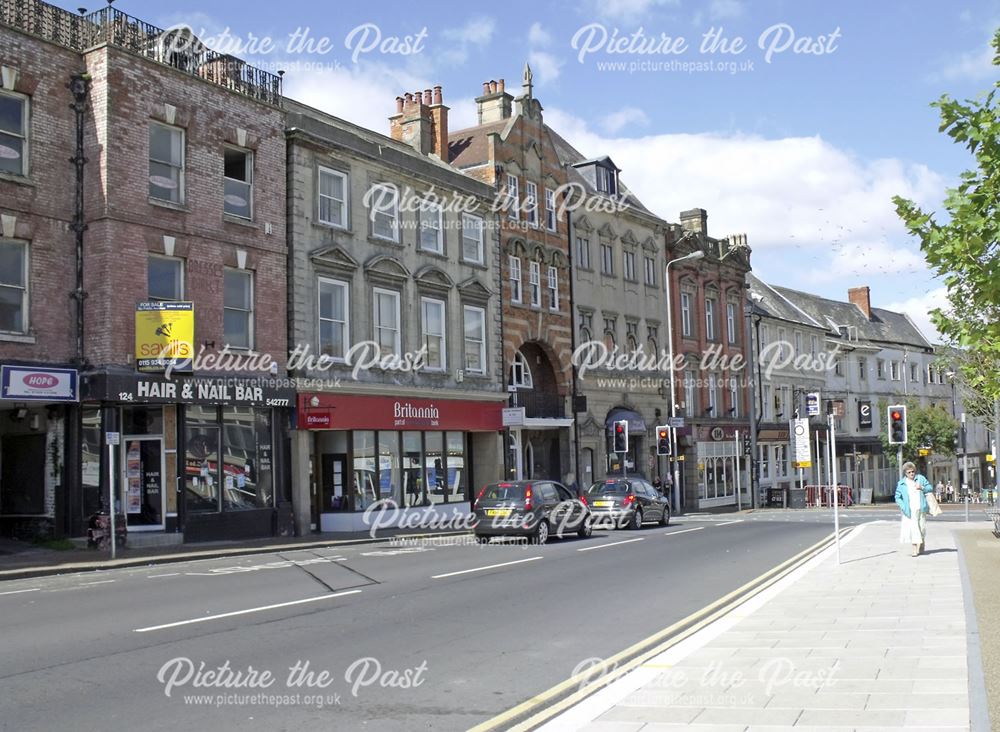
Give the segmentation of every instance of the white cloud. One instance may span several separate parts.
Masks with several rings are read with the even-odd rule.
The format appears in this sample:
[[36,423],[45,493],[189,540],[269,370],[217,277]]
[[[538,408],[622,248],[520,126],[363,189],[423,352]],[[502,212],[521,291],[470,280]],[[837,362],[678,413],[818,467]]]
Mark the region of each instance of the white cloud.
[[645,205],[669,221],[678,222],[679,212],[697,206],[709,212],[709,231],[714,237],[747,232],[756,262],[771,265],[760,275],[779,284],[792,284],[803,289],[833,284],[846,278],[882,278],[894,288],[899,280],[925,282],[931,278],[915,241],[910,238],[897,217],[891,199],[896,193],[930,207],[938,205],[947,181],[927,167],[893,159],[864,160],[818,137],[768,139],[757,135],[709,133],[693,134],[654,134],[631,138],[611,138],[593,131],[584,121],[550,106],[545,119],[588,158],[609,153],[623,170],[622,177]]
[[997,67],[992,63],[994,56],[994,50],[988,41],[979,50],[965,53],[945,59],[941,63],[939,69],[928,75],[928,80],[932,82],[967,80],[976,81],[993,77],[997,74]]
[[468,58],[471,47],[478,47],[482,49],[490,45],[496,26],[496,20],[490,17],[483,16],[471,19],[463,26],[456,28],[449,28],[442,31],[442,37],[452,43],[441,51],[441,58],[447,64],[463,64]]
[[560,60],[554,55],[544,51],[536,50],[529,51],[528,61],[533,70],[535,83],[544,85],[553,81],[559,77],[564,62]]
[[633,107],[625,107],[617,111],[604,117],[600,123],[603,130],[609,134],[614,135],[626,127],[632,125],[645,125],[649,123],[648,115],[641,109]]
[[743,15],[745,9],[742,0],[712,0],[709,9],[709,17],[713,19],[726,19],[737,18]]
[[528,35],[529,43],[535,46],[549,46],[552,42],[552,36],[542,27],[541,23],[537,21],[530,26]]
[[656,7],[679,5],[679,0],[591,0],[590,6],[593,11],[602,17],[623,22],[634,22],[648,14],[650,10]]
[[940,287],[929,291],[925,294],[893,302],[883,307],[888,310],[906,313],[926,338],[933,343],[941,343],[942,339],[930,319],[929,310],[936,308],[946,308],[948,304],[947,297],[947,291],[945,287]]

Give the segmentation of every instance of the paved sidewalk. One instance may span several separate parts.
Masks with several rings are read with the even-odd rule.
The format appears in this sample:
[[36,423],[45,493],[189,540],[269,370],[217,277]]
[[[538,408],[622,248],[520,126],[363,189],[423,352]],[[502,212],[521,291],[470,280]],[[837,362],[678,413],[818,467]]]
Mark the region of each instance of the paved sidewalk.
[[969,721],[982,718],[985,707],[977,661],[970,696],[966,605],[955,535],[941,524],[929,526],[927,554],[912,559],[909,547],[898,544],[899,523],[871,523],[855,529],[842,544],[839,568],[832,549],[722,620],[654,658],[543,726],[543,730],[588,730],[592,732],[651,732],[670,729],[717,730],[889,729],[918,728],[941,730],[989,729]]

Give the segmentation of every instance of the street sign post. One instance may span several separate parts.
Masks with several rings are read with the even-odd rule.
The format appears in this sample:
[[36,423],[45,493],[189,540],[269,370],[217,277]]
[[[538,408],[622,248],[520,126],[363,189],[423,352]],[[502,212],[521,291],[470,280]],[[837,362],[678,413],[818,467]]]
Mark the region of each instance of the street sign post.
[[810,416],[820,416],[820,392],[810,392],[806,394],[807,410],[807,415]]

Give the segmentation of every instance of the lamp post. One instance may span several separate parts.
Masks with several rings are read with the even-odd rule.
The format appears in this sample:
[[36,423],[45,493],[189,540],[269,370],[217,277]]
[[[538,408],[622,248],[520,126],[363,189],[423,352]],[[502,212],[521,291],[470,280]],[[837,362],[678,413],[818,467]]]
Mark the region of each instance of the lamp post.
[[[696,260],[705,257],[705,252],[699,249],[681,257],[667,262],[665,269],[665,277],[667,308],[668,351],[670,374],[670,388],[671,418],[676,418],[676,392],[674,380],[674,352],[673,348],[674,334],[672,324],[672,314],[673,306],[671,293],[670,266],[679,262]],[[671,433],[673,445],[673,493],[674,511],[679,515],[681,506],[680,493],[678,455],[678,448],[676,428],[671,425]]]

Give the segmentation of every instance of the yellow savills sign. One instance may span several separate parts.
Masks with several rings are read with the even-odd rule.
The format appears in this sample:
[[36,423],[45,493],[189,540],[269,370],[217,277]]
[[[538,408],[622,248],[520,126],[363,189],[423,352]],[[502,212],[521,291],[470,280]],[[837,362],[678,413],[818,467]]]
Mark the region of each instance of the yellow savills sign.
[[192,360],[194,356],[194,318],[193,303],[182,301],[166,301],[162,302],[141,302],[137,304],[135,319],[135,351],[137,370],[145,372],[164,372],[169,365],[174,371],[192,371]]

